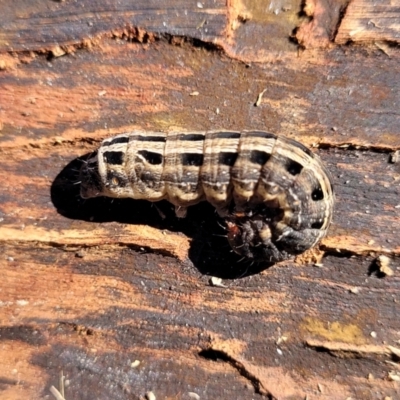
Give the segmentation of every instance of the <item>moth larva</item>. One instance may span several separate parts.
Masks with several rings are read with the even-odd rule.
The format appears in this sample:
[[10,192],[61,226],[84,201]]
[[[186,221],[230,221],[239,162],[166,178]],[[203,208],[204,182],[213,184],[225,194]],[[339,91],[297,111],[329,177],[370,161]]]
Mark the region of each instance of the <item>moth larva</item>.
[[257,261],[275,262],[287,259],[312,247],[325,235],[332,217],[334,197],[330,177],[319,158],[306,147],[295,140],[260,131],[245,131],[241,132],[223,131],[184,133],[168,133],[135,131],[104,140],[99,148],[81,168],[81,197],[86,198],[101,196],[140,199],[155,201],[165,199],[175,205],[176,215],[183,218],[186,214],[187,207],[205,200],[211,203],[225,220],[228,228],[228,241],[235,252]]

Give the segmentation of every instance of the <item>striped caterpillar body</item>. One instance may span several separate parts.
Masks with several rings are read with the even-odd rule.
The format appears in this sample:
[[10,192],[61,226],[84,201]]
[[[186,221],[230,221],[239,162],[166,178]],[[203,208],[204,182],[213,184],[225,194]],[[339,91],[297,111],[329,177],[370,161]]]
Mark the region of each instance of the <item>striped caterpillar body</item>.
[[83,165],[80,172],[81,186],[81,197],[86,198],[105,196],[119,198],[145,199],[153,202],[165,199],[175,205],[176,215],[183,218],[186,214],[187,207],[205,200],[211,203],[226,223],[228,231],[228,241],[235,252],[256,261],[275,262],[287,259],[312,247],[325,235],[332,217],[334,197],[330,178],[320,159],[305,146],[294,140],[262,131],[224,131],[181,133],[168,133],[135,131],[104,140],[99,148]]

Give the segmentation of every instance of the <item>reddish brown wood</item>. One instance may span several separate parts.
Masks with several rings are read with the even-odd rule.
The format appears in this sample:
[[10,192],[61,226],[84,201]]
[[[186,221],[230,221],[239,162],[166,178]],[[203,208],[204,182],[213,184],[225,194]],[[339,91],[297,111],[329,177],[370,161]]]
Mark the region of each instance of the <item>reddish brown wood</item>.
[[[1,399],[52,398],[49,387],[58,385],[61,370],[67,378],[66,399],[139,399],[152,390],[157,398],[202,399],[266,398],[344,398],[380,399],[400,396],[399,387],[391,371],[398,371],[400,267],[400,171],[398,163],[390,163],[390,153],[400,148],[399,115],[399,51],[392,47],[390,55],[372,47],[301,51],[287,38],[303,17],[295,17],[300,4],[278,12],[263,9],[258,2],[202,3],[203,10],[194,1],[188,19],[172,19],[178,2],[169,2],[165,9],[133,13],[123,4],[111,10],[102,4],[63,2],[30,4],[23,20],[19,2],[7,3],[8,26],[0,32],[2,44],[8,38],[0,56],[0,220],[1,273],[0,292],[0,393]],[[337,199],[333,225],[319,248],[294,261],[271,266],[250,266],[231,253],[213,208],[205,204],[192,207],[186,220],[176,220],[171,205],[125,200],[98,199],[83,201],[79,196],[78,176],[79,158],[93,150],[107,136],[136,129],[172,131],[219,129],[263,129],[296,138],[316,150],[332,172]],[[121,29],[121,15],[131,15],[130,25],[149,15],[156,27]],[[376,256],[387,254],[394,275],[384,277],[378,270]],[[222,276],[225,287],[210,287],[209,276]],[[215,22],[196,28],[195,21],[202,13]],[[94,29],[105,34],[90,41],[87,30]],[[193,38],[220,44],[225,52]],[[160,25],[167,15],[174,22],[164,28]],[[332,4],[329,13],[332,22],[338,5]],[[86,24],[95,16],[100,16],[95,27]],[[162,38],[160,32],[186,36]],[[40,22],[38,31],[32,31],[33,21]],[[265,90],[260,103],[254,105],[261,91]],[[147,43],[131,42],[132,37]],[[3,53],[13,47],[16,53]]]
[[296,32],[296,38],[303,48],[326,48],[332,45],[336,38],[337,32],[341,25],[343,18],[346,18],[347,10],[350,0],[336,0],[332,1],[326,0],[306,0],[304,3],[303,12],[307,18],[302,22]]
[[128,37],[140,38],[146,40],[138,28],[157,34],[164,33],[187,36],[206,41],[210,41],[223,36],[227,15],[226,2],[221,0],[190,2],[183,0],[170,0],[160,8],[159,2],[155,1],[142,0],[133,2],[126,0],[115,2],[111,0],[76,2],[65,1],[39,2],[32,2],[28,5],[22,0],[18,0],[14,2],[4,2],[0,19],[0,52],[11,51],[17,52],[24,51],[48,51],[57,46],[63,45],[78,44],[92,39],[104,34],[110,34],[114,31],[118,37],[121,31]]
[[334,41],[339,44],[344,44],[349,41],[360,43],[382,42],[383,41],[393,44],[400,42],[400,26],[399,3],[395,1],[384,1],[377,3],[371,0],[356,0],[350,2],[345,15],[341,23]]
[[339,44],[356,43],[371,44],[382,50],[386,54],[390,55],[392,46],[400,41],[400,18],[396,2],[385,1],[377,2],[370,0],[336,0],[332,1],[322,0],[306,0],[303,10],[308,19],[302,23],[296,33],[296,38],[303,47],[308,48],[329,47],[334,43]]

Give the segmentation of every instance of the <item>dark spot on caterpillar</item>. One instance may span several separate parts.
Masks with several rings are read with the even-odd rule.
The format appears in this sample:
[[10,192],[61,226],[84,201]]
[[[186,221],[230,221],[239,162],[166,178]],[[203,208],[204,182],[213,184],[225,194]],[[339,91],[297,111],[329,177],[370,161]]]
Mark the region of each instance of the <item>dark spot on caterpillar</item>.
[[311,228],[315,229],[319,229],[317,230],[321,229],[324,223],[323,221],[319,221],[315,222],[311,224]]
[[270,156],[271,155],[263,151],[256,150],[252,150],[250,153],[250,160],[251,162],[256,164],[263,165],[269,160]]
[[324,195],[321,186],[318,186],[318,187],[314,189],[311,196],[312,198],[312,200],[317,201],[324,199]]
[[163,136],[146,136],[138,135],[136,136],[132,136],[132,140],[142,141],[149,142],[166,142],[166,138]]
[[123,136],[115,138],[114,139],[108,142],[103,142],[103,146],[108,146],[121,143],[128,143],[129,141],[129,137],[127,136]]
[[150,182],[154,182],[153,175],[148,171],[144,171],[140,176],[140,180],[146,183],[147,185]]
[[124,153],[120,151],[108,151],[103,153],[104,162],[113,165],[122,165],[124,161]]
[[203,154],[195,153],[183,153],[181,156],[182,161],[182,165],[187,166],[201,166],[203,163]]
[[158,165],[162,164],[163,157],[162,155],[158,153],[152,152],[145,150],[141,150],[137,152],[137,153],[145,158],[147,162],[148,162],[153,165]]
[[215,192],[223,194],[226,190],[226,185],[213,185],[212,187]]
[[234,165],[237,159],[238,155],[237,153],[231,152],[220,152],[218,158],[218,163],[223,165],[232,166]]
[[303,167],[301,164],[293,160],[288,159],[288,164],[287,162],[286,168],[289,173],[294,176],[300,174],[301,170],[302,172]]
[[211,134],[211,138],[214,139],[239,139],[241,136],[242,135],[238,132],[216,132]]
[[178,135],[178,140],[185,141],[203,141],[205,140],[205,136],[200,134],[180,134],[182,135]]
[[250,131],[252,132],[247,132],[247,136],[252,137],[257,137],[269,139],[270,138],[276,139],[276,135],[275,135],[271,133],[259,131]]
[[268,201],[261,204],[255,207],[254,208],[253,213],[255,214],[262,215],[264,220],[268,220],[271,221],[273,220],[278,221],[282,219],[285,211],[280,208],[279,203],[272,200],[273,201]]
[[145,184],[147,188],[154,188],[157,184],[157,177],[155,177],[152,173],[148,171],[144,171],[139,177],[140,180]]

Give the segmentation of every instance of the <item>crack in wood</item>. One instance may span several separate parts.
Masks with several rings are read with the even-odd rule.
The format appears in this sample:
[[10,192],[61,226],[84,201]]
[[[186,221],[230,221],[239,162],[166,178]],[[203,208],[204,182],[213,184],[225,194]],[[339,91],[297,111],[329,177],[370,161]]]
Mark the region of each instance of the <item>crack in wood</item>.
[[268,389],[263,387],[261,383],[259,378],[249,371],[248,371],[243,363],[231,356],[225,352],[220,350],[211,349],[207,349],[199,352],[200,356],[206,359],[214,361],[220,360],[228,363],[232,366],[244,377],[249,380],[254,387],[257,394],[266,395],[269,400],[278,400],[268,390]]
[[304,398],[304,394],[298,388],[299,385],[280,367],[267,367],[251,363],[244,358],[241,354],[247,346],[247,343],[241,341],[236,339],[231,339],[225,340],[211,336],[208,347],[200,351],[199,355],[207,359],[214,360],[219,359],[232,365],[240,374],[251,382],[257,392],[271,400],[282,400],[292,398]]

